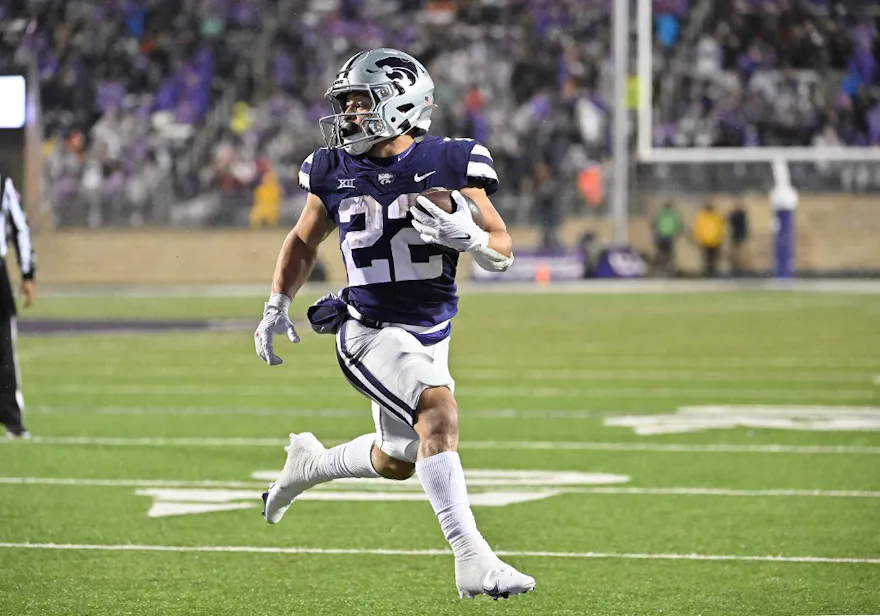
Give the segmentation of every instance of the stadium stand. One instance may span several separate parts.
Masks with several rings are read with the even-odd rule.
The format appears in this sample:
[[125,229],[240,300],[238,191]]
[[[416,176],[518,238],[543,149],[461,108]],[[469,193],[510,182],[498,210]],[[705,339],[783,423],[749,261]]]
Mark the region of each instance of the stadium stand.
[[[505,184],[497,205],[513,223],[528,223],[603,210],[601,166],[609,154],[610,0],[487,0],[480,2],[409,0],[201,0],[179,4],[164,0],[9,0],[0,9],[4,45],[17,62],[35,64],[41,82],[48,194],[57,226],[168,224],[237,226],[246,225],[255,190],[270,171],[280,184],[288,215],[303,201],[295,176],[300,161],[321,142],[315,121],[328,110],[322,95],[339,61],[360,48],[386,45],[404,48],[423,60],[438,83],[434,132],[473,137],[489,146]],[[880,143],[878,8],[873,2],[818,0],[741,0],[729,3],[694,0],[654,0],[655,146],[867,145]],[[643,172],[650,190],[738,188],[744,175],[760,183],[766,168],[682,169],[657,166]],[[850,190],[877,190],[880,181],[866,165],[824,165],[816,175],[813,167],[792,170],[794,179]]]

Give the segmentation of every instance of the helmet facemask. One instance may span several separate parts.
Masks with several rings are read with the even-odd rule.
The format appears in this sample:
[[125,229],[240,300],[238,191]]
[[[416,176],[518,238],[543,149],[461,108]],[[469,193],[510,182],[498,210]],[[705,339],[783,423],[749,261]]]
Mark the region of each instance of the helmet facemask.
[[[349,154],[356,155],[362,154],[369,150],[375,143],[395,136],[380,114],[380,105],[396,93],[395,84],[389,83],[375,86],[368,86],[351,85],[331,87],[325,96],[332,106],[333,114],[319,119],[319,125],[325,142],[329,148],[344,148]],[[361,93],[369,96],[371,100],[370,110],[365,112],[350,112],[346,110],[348,94]]]

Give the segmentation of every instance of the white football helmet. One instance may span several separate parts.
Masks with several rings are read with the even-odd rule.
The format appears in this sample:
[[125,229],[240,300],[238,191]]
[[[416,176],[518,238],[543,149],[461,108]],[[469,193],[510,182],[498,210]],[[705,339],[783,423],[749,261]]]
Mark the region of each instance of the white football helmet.
[[[361,52],[352,57],[343,65],[325,96],[332,103],[334,114],[320,118],[319,123],[325,143],[331,148],[344,148],[349,154],[358,155],[365,153],[376,143],[411,132],[417,139],[428,132],[432,116],[434,83],[424,66],[418,60],[403,52],[388,47]],[[346,97],[353,92],[362,92],[372,97],[372,106],[369,112],[345,113]],[[363,116],[359,124],[351,121],[352,116]]]

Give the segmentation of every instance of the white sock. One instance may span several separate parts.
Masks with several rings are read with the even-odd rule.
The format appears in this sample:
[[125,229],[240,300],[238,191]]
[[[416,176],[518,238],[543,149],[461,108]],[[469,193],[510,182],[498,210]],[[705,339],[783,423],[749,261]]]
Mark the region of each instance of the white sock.
[[440,524],[443,533],[458,558],[464,555],[473,556],[478,551],[489,548],[478,530],[469,502],[464,474],[458,452],[447,451],[416,461],[416,471]]
[[317,462],[317,476],[321,482],[344,478],[370,478],[379,477],[371,462],[371,452],[376,434],[370,433],[356,438],[348,442],[329,449],[321,455]]

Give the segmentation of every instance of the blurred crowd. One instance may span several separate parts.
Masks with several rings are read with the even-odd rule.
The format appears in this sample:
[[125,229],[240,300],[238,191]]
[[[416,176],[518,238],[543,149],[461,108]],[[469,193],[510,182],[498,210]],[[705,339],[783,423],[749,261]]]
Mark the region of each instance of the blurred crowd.
[[671,103],[658,110],[661,117],[655,126],[654,143],[663,146],[853,146],[880,145],[880,88],[878,82],[880,3],[864,1],[800,0],[737,0],[730,2],[713,2],[702,24],[693,57]]
[[59,221],[82,214],[92,217],[92,224],[136,222],[149,215],[158,180],[167,177],[226,80],[236,77],[235,67],[252,36],[236,36],[260,28],[260,2],[233,0],[197,0],[181,3],[168,0],[5,0],[0,5],[0,58],[33,68],[39,81],[49,195]]
[[[203,167],[194,188],[219,187],[231,207],[263,174],[260,169],[274,169],[271,182],[279,182],[285,194],[296,192],[296,172],[301,161],[321,143],[316,120],[330,111],[323,94],[337,69],[349,56],[366,47],[391,46],[407,50],[426,65],[437,85],[432,133],[471,137],[489,146],[506,189],[499,207],[515,217],[521,200],[537,203],[531,217],[556,218],[563,201],[581,208],[588,200],[601,203],[601,190],[590,190],[595,168],[607,154],[609,105],[603,93],[610,91],[611,77],[608,72],[610,4],[607,0],[502,0],[478,2],[432,2],[413,0],[358,1],[341,0],[334,11],[313,10],[282,16],[265,62],[265,79],[249,99],[238,102],[213,158]],[[679,19],[687,15],[688,0],[656,3],[672,9]]]
[[[133,224],[164,219],[156,203],[206,203],[202,224],[276,224],[289,203],[302,200],[295,176],[301,161],[321,142],[316,120],[330,110],[322,96],[341,62],[360,49],[382,46],[402,48],[425,62],[437,85],[433,133],[473,137],[491,148],[504,187],[497,204],[514,222],[538,222],[546,229],[544,244],[556,243],[552,229],[564,215],[603,207],[603,164],[609,155],[611,73],[610,0],[193,0],[181,3],[162,0],[7,0],[0,4],[0,40],[7,52],[0,55],[36,65],[41,87],[49,193],[59,224]],[[860,145],[880,143],[880,109],[876,2],[854,0],[654,0],[655,144],[665,146]],[[634,75],[630,82],[633,104],[639,84]]]

